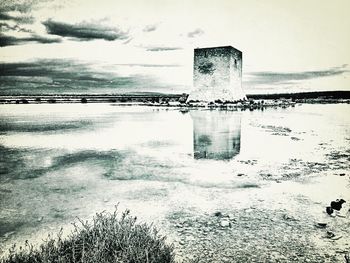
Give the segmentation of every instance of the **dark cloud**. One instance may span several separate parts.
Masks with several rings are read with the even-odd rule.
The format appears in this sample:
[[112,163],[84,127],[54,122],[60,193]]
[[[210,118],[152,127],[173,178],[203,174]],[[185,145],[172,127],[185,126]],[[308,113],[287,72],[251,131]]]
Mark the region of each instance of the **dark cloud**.
[[47,33],[64,37],[70,37],[74,38],[78,40],[85,40],[102,39],[110,41],[117,40],[117,39],[122,40],[128,39],[129,37],[128,33],[124,32],[117,28],[104,26],[96,24],[84,22],[77,24],[70,24],[62,22],[52,21],[54,20],[50,19],[42,23],[46,26]]
[[0,47],[10,46],[15,45],[20,45],[34,43],[40,43],[44,44],[57,43],[61,42],[61,39],[55,38],[49,38],[41,36],[34,34],[30,35],[29,37],[25,37],[19,38],[11,36],[7,36],[3,34],[0,34]]
[[33,31],[29,29],[21,27],[17,25],[14,25],[12,26],[5,22],[0,22],[0,31],[3,32],[13,31],[29,33],[33,33]]
[[13,21],[20,24],[33,24],[35,21],[34,17],[26,15],[22,15],[18,16],[11,15],[5,12],[0,12],[0,20],[8,20]]
[[147,46],[146,51],[151,51],[155,52],[160,51],[169,51],[180,50],[184,48],[178,47],[148,47]]
[[68,79],[93,80],[101,80],[101,77],[97,76],[93,77],[88,70],[88,67],[84,64],[80,63],[76,63],[70,60],[54,60],[43,59],[32,62],[12,63],[6,63],[0,64],[1,72],[1,76],[28,76],[33,77],[44,76],[48,76],[54,78],[62,79],[63,78]]
[[111,72],[108,68],[106,71],[102,69],[97,71],[91,68],[89,64],[81,63],[75,61],[59,59],[61,60],[38,60],[33,62],[13,63],[6,63],[0,64],[0,95],[28,94],[49,94],[72,93],[97,93],[101,94],[120,93],[136,91],[161,91],[168,86],[149,74],[131,74],[127,76],[122,76]]
[[8,12],[15,11],[23,13],[27,13],[31,11],[33,7],[34,6],[40,2],[39,0],[1,0],[0,3],[0,10],[2,10],[2,12]]
[[151,32],[156,30],[157,28],[157,26],[155,25],[148,25],[144,27],[143,31],[146,32]]
[[198,28],[196,29],[195,30],[188,33],[187,36],[191,38],[193,38],[204,34],[204,31],[202,29]]
[[143,64],[136,63],[132,64],[114,64],[114,65],[118,66],[122,66],[139,67],[180,67],[180,65],[176,64]]
[[336,67],[325,70],[315,71],[293,72],[283,72],[285,73],[277,72],[272,72],[268,71],[264,72],[256,72],[248,73],[246,83],[253,85],[258,85],[267,84],[271,85],[288,84],[292,84],[298,81],[327,77],[339,75],[350,71],[346,69],[347,63],[339,67]]

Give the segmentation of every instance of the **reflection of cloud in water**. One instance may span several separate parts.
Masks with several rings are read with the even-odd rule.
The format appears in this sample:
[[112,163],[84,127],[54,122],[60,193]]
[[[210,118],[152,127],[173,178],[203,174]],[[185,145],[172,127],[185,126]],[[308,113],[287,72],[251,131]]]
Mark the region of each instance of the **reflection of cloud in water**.
[[0,180],[3,181],[19,179],[29,179],[38,177],[42,175],[44,170],[47,169],[49,162],[50,157],[53,153],[53,151],[47,150],[40,150],[29,148],[20,149],[16,148],[8,148],[0,145]]
[[91,128],[93,122],[89,121],[56,121],[54,120],[49,122],[41,121],[42,122],[34,121],[26,121],[18,123],[12,121],[4,120],[4,118],[0,124],[0,132],[4,133],[9,132],[33,132],[37,133],[41,132],[43,133],[52,132],[56,133],[60,131],[69,130],[76,130],[86,128]]
[[123,159],[130,154],[127,152],[111,150],[109,151],[103,151],[87,150],[70,153],[63,151],[47,150],[28,148],[23,149],[9,148],[0,146],[0,153],[3,157],[0,162],[0,168],[1,180],[29,179],[39,177],[51,172],[59,171],[64,169],[80,165],[99,166],[103,168],[105,172],[104,175],[108,176],[116,170]]
[[194,156],[195,159],[207,159],[228,160],[239,154],[240,150],[241,124],[241,112],[195,110],[190,112],[193,122],[193,134]]

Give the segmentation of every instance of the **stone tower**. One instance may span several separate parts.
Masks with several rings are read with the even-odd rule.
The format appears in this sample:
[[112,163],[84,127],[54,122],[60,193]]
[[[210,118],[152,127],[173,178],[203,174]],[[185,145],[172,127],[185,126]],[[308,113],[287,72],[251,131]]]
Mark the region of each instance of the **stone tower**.
[[246,99],[245,93],[243,92],[242,85],[242,52],[230,46],[222,46],[224,47],[201,48],[194,49],[194,64],[193,81],[194,89],[190,94],[187,101],[196,100],[208,102],[217,100],[226,101],[234,101]]

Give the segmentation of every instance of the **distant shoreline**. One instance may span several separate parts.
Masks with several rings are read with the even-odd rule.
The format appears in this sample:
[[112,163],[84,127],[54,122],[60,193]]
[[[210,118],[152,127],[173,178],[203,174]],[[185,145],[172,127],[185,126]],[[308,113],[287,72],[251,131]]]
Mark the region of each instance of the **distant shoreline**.
[[[138,93],[116,94],[24,94],[0,95],[0,104],[22,104],[57,103],[141,103],[150,104],[150,103],[162,105],[172,103],[185,103],[189,94],[184,93],[182,94],[169,94],[155,93],[149,92],[151,93]],[[350,91],[316,91],[312,92],[285,93],[263,94],[247,94],[247,100],[290,100],[301,103],[336,103],[340,102],[345,103],[349,103],[350,97]]]
[[287,93],[265,94],[251,94],[247,95],[248,99],[250,98],[255,99],[279,99],[283,98],[288,99],[310,99],[323,98],[344,99],[350,99],[350,91],[314,91],[313,92],[309,92]]
[[[94,98],[103,97],[146,97],[144,98],[153,97],[178,97],[188,95],[187,93],[177,94],[164,93],[154,92],[137,92],[133,93],[118,93],[114,94],[88,93],[80,93],[44,94],[28,94],[24,93],[20,94],[0,94],[0,98],[7,97],[96,97]],[[339,90],[337,91],[314,91],[308,92],[278,93],[256,94],[247,94],[246,97],[256,99],[267,98],[271,99],[280,98],[308,98],[329,97],[346,99],[350,99],[350,91]]]

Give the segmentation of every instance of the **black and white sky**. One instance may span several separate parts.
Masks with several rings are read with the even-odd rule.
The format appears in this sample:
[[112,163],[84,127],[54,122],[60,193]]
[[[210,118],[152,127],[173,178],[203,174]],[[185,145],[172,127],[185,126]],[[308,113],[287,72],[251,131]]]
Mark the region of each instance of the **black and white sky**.
[[350,0],[323,1],[257,0],[220,0],[214,1],[172,0],[0,0],[0,94],[32,93],[95,93],[154,92],[175,93],[190,92],[192,88],[193,49],[197,47],[225,46],[231,45],[243,52],[243,87],[247,93],[262,93],[331,90],[350,90],[350,17],[347,12],[350,8]]

